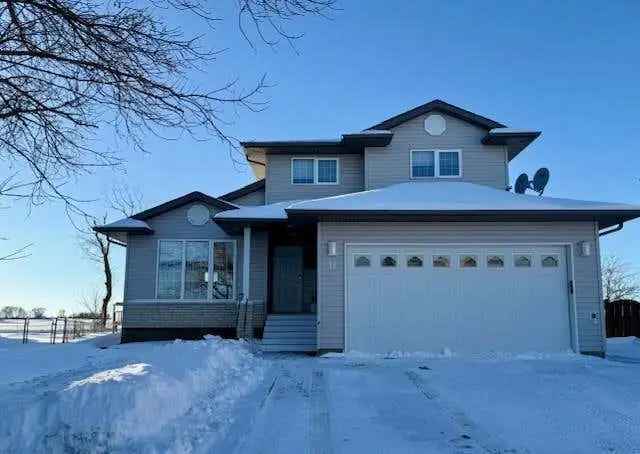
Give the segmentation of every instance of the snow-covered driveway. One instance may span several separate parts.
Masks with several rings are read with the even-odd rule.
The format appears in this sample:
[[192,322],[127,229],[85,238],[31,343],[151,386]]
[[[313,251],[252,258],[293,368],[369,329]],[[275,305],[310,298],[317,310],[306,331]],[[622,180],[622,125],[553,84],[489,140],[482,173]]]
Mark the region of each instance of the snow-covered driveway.
[[274,373],[266,401],[255,416],[249,434],[237,448],[237,453],[294,453],[307,452],[328,453],[377,452],[429,453],[464,452],[501,452],[502,445],[470,420],[456,408],[441,400],[425,379],[428,372],[413,361],[372,361],[332,360],[298,357],[273,358]]
[[538,357],[432,358],[427,356],[398,358],[356,357],[313,357],[290,355],[254,355],[246,343],[211,338],[205,341],[115,345],[103,350],[93,341],[55,346],[0,342],[0,452],[63,453],[297,453],[640,453],[640,343],[632,338],[609,341],[610,360],[568,354]]
[[235,453],[350,453],[354,452],[407,453],[639,453],[640,446],[640,343],[630,339],[611,341],[609,349],[615,361],[575,355],[504,357],[473,359],[457,359],[307,358],[281,355],[266,358],[272,365],[269,383],[265,386],[266,398],[247,425],[250,429]]

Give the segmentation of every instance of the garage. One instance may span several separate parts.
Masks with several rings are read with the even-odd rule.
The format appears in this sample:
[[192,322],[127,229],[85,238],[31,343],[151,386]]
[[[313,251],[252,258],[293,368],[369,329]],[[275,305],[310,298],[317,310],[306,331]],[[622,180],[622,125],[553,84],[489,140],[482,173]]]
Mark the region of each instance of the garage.
[[345,327],[345,350],[384,353],[394,351],[412,352],[416,351],[439,352],[449,350],[461,354],[491,352],[557,352],[572,349],[572,309],[566,248],[562,245],[372,245],[347,245],[345,259],[346,284]]

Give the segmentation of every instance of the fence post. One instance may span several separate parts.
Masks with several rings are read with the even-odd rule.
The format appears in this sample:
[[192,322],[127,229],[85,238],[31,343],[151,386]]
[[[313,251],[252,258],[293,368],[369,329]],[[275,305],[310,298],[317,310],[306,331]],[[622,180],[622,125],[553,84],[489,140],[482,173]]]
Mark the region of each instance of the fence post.
[[52,322],[52,330],[51,343],[54,344],[55,344],[57,332],[57,326],[58,318],[56,317]]
[[29,319],[30,318],[26,317],[23,322],[23,343],[27,343],[28,341],[28,329]]
[[66,343],[68,341],[67,336],[67,317],[64,318],[63,326],[62,343]]

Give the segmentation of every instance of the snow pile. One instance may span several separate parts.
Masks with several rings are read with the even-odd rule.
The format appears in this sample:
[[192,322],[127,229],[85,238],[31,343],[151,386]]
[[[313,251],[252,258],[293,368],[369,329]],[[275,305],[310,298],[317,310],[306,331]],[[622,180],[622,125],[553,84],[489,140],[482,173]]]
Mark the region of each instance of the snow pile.
[[55,391],[32,389],[32,393],[45,392],[22,409],[13,407],[12,412],[19,412],[13,419],[0,422],[0,451],[5,452],[19,449],[25,452],[137,452],[192,452],[204,444],[212,444],[222,436],[233,421],[233,406],[240,398],[253,391],[262,380],[265,369],[263,361],[252,354],[244,342],[224,340],[217,337],[209,337],[203,341],[163,343],[130,344],[107,350],[110,354],[101,360],[103,366],[62,381]]

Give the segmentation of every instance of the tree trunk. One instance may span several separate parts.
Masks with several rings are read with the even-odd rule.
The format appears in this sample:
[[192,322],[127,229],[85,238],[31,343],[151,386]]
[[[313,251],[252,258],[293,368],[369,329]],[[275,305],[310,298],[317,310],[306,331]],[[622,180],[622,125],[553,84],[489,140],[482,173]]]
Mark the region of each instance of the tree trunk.
[[101,315],[100,313],[102,327],[106,327],[108,305],[112,296],[112,271],[110,265],[109,253],[110,245],[107,238],[97,238],[100,242],[102,255],[103,255],[103,266],[105,278],[105,295],[102,300]]

